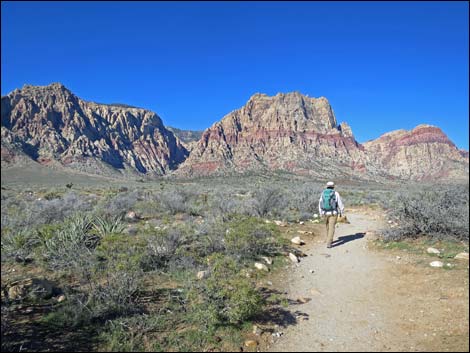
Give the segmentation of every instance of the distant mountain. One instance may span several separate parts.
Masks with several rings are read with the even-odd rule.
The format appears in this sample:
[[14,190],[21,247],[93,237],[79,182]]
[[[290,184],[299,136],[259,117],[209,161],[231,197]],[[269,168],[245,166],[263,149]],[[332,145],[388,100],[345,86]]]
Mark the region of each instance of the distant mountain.
[[184,130],[172,127],[167,126],[167,129],[173,132],[175,136],[177,136],[181,141],[187,150],[190,151],[193,149],[199,139],[201,138],[203,131],[195,130]]
[[249,99],[245,106],[230,113],[205,131],[187,159],[175,172],[180,175],[207,175],[258,170],[281,170],[320,177],[358,177],[364,179],[387,179],[394,178],[418,180],[453,179],[468,179],[468,152],[458,150],[440,129],[426,125],[419,126],[409,132],[402,130],[384,135],[376,140],[361,144],[356,141],[351,129],[347,123],[338,124],[332,108],[326,98],[310,98],[296,92],[271,96],[256,94]]
[[99,104],[85,101],[77,97],[60,83],[55,83],[48,86],[34,86],[26,85],[21,89],[17,89],[1,99],[2,166],[17,162],[27,156],[41,164],[75,168],[82,171],[100,174],[109,174],[113,172],[162,175],[177,167],[187,157],[188,152],[172,132],[166,129],[158,115],[148,110],[120,105]]
[[439,128],[428,125],[420,125],[410,131],[399,130],[388,133],[374,140],[361,144],[355,140],[352,130],[347,123],[339,123],[326,97],[311,98],[295,92],[270,96],[258,93],[252,96],[244,106],[231,112],[204,132],[165,127],[158,115],[151,111],[122,104],[100,104],[81,100],[61,84],[57,83],[48,86],[25,86],[10,93],[1,99],[1,158],[3,167],[34,161],[43,165],[62,168],[72,168],[83,172],[104,175],[129,174],[157,176],[171,173],[176,176],[200,176],[233,173],[259,172],[280,170],[320,178],[334,178],[370,180],[404,179],[409,180],[468,180],[469,155],[467,151],[458,149]]
[[404,179],[427,180],[454,179],[468,179],[468,171],[469,163],[468,152],[463,151],[458,149],[439,128],[430,125],[422,124],[409,131],[403,130],[399,130],[387,133],[376,139],[363,144],[364,148],[369,160],[377,164],[390,175]]

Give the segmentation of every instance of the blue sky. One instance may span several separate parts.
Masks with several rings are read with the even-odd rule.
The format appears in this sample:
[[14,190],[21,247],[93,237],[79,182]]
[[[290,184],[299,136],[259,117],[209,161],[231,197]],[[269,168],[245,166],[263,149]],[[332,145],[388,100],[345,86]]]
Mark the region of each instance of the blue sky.
[[161,116],[165,124],[185,129],[205,129],[231,111],[243,106],[252,94],[259,92],[273,95],[279,92],[299,91],[312,97],[324,96],[328,98],[339,122],[345,121],[350,124],[358,141],[363,142],[395,129],[410,129],[422,123],[437,125],[461,148],[468,149],[469,109],[469,51],[468,44],[469,6],[467,2],[100,2],[2,2],[1,47],[1,91],[3,95],[26,84],[44,85],[54,82],[61,82],[83,99],[107,103],[119,102],[151,109]]

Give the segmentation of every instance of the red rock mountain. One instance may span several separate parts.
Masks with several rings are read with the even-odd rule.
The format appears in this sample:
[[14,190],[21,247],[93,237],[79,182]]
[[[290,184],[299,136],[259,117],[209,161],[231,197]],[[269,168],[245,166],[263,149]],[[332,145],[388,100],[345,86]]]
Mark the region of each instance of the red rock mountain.
[[[286,94],[279,94],[273,97],[262,94],[256,94],[250,98],[245,106],[226,115],[222,120],[206,130],[186,161],[180,167],[176,173],[184,175],[204,175],[234,171],[240,172],[263,169],[274,170],[279,169],[298,173],[321,174],[326,171],[335,174],[365,172],[365,157],[362,146],[356,142],[349,126],[345,123],[338,125],[333,111],[326,98],[310,98],[295,92]],[[342,167],[339,171],[337,165]]]
[[393,131],[383,135],[377,139],[364,143],[363,145],[368,156],[369,160],[377,164],[389,174],[403,179],[426,180],[453,179],[468,179],[469,158],[466,152],[458,149],[439,128],[432,126],[423,124],[416,127],[410,131],[402,130]]
[[107,105],[84,101],[73,94],[61,84],[57,83],[47,86],[25,86],[20,90],[16,90],[1,99],[2,166],[29,157],[42,164],[67,166],[87,172],[102,174],[111,174],[115,170],[127,173],[141,173],[155,175],[162,175],[173,169],[186,158],[188,153],[174,134],[166,129],[158,115],[148,110],[121,105]]
[[271,97],[264,94],[254,94],[244,106],[226,115],[223,119],[204,131],[197,142],[193,141],[195,134],[176,129],[172,130],[186,137],[190,153],[170,129],[166,129],[158,115],[148,110],[117,104],[106,105],[81,100],[59,83],[42,87],[26,86],[3,97],[1,105],[2,167],[32,159],[42,164],[53,166],[68,167],[95,174],[131,173],[161,175],[171,172],[179,176],[194,176],[279,170],[308,175],[322,179],[327,177],[384,180],[388,179],[437,180],[468,179],[469,151],[459,150],[439,128],[423,124],[410,131],[400,130],[385,134],[377,139],[361,144],[356,141],[350,127],[345,123],[338,124],[327,98],[310,98],[297,92],[281,94]]
[[281,170],[318,176],[351,176],[376,179],[389,178],[399,178],[419,180],[428,179],[468,179],[468,152],[458,150],[442,131],[436,127],[421,125],[410,131],[402,130],[390,133],[362,145],[355,140],[351,129],[345,122],[338,125],[333,110],[326,98],[309,98],[296,92],[270,97],[263,94],[256,94],[250,98],[245,106],[226,115],[222,120],[206,130],[186,161],[175,172],[181,175],[204,175],[262,169],[273,170]]

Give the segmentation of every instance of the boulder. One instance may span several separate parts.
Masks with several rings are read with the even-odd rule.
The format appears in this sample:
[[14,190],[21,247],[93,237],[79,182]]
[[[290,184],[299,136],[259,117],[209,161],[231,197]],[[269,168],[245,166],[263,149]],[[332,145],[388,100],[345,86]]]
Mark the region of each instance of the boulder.
[[443,262],[439,261],[434,261],[430,263],[430,266],[433,267],[442,267],[444,266]]
[[465,252],[462,252],[458,254],[453,258],[461,260],[467,260],[468,262],[469,258],[469,253]]
[[291,243],[298,245],[302,245],[306,243],[298,236],[296,237],[295,237],[291,239]]
[[298,257],[291,253],[288,254],[288,255],[290,259],[293,263],[298,263],[299,261]]
[[264,264],[257,262],[253,265],[259,270],[265,271],[268,272],[269,270],[269,268]]

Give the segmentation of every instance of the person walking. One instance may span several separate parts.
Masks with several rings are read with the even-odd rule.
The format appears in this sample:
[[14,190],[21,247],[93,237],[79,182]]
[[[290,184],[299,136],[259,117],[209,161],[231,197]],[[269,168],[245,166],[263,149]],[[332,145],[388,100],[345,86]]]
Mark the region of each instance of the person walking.
[[333,181],[329,181],[326,185],[326,189],[322,191],[319,203],[319,212],[321,216],[323,216],[326,222],[326,238],[327,248],[331,248],[334,236],[335,228],[336,223],[338,218],[338,215],[342,216],[344,211],[344,206],[340,196],[338,192],[334,190],[335,185]]

